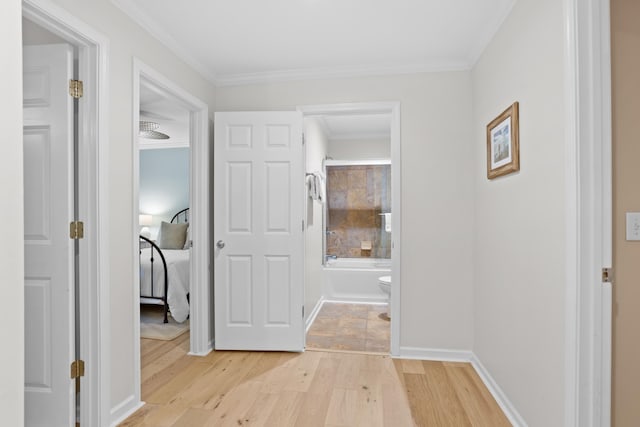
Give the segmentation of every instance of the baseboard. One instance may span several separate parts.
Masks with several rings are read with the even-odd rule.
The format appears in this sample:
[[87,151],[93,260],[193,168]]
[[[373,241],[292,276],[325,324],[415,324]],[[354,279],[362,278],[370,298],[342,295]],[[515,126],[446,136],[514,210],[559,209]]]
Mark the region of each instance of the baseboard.
[[402,347],[401,345],[398,358],[439,361],[460,362],[471,362],[474,354],[470,351],[462,350],[434,349],[413,347]]
[[506,416],[514,427],[527,427],[527,424],[515,407],[493,378],[489,372],[480,361],[475,354],[472,353],[471,363],[483,382],[490,392]]
[[334,297],[324,296],[324,302],[327,303],[355,304],[359,304],[380,305],[389,304],[389,299],[381,298],[380,299],[374,298],[369,298],[347,297]]
[[486,368],[482,364],[478,358],[472,351],[460,350],[435,349],[412,347],[400,347],[400,354],[397,358],[439,361],[454,362],[466,362],[471,364],[484,384],[492,395],[508,419],[514,427],[527,427],[527,424]]
[[110,412],[111,423],[111,427],[115,427],[142,407],[145,403],[137,400],[135,395],[131,395],[120,403],[113,407]]
[[206,350],[202,352],[194,352],[190,351],[186,354],[193,356],[203,357],[206,356],[212,352],[214,348],[214,341],[213,339],[208,342]]
[[321,297],[316,304],[310,314],[307,318],[305,324],[305,332],[306,334],[317,316],[322,306],[325,301],[324,297]]

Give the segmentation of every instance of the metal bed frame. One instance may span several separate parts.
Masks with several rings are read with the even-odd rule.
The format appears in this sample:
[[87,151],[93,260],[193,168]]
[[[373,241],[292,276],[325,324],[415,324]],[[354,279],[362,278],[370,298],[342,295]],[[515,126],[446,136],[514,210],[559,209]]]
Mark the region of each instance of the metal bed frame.
[[[140,235],[139,252],[140,261],[142,261],[142,249],[145,247],[151,247],[150,256],[150,273],[151,295],[140,295],[140,297],[152,300],[158,300],[163,306],[163,312],[164,318],[163,323],[168,323],[168,313],[169,311],[167,299],[169,282],[168,281],[168,274],[166,261],[163,252],[155,242],[144,236]],[[154,265],[155,259],[154,252],[157,252],[161,259],[164,275],[164,292],[163,296],[158,296],[154,295]],[[173,223],[184,223],[188,222],[189,212],[189,208],[185,208],[174,215],[170,222]]]

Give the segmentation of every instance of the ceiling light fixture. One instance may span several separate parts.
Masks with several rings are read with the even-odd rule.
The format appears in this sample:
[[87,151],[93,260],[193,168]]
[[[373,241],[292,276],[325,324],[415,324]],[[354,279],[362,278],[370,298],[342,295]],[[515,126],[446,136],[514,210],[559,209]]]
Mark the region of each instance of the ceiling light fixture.
[[148,121],[139,121],[139,137],[150,139],[156,139],[161,140],[170,138],[169,135],[156,131],[160,124],[154,122]]

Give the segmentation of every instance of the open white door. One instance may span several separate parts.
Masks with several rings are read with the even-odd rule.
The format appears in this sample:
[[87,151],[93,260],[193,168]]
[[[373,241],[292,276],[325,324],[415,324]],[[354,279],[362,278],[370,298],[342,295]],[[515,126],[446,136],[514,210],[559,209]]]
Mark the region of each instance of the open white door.
[[215,348],[230,350],[269,350],[302,351],[304,346],[303,298],[304,276],[303,205],[305,188],[302,139],[302,115],[298,112],[228,112],[215,114],[214,169],[214,195],[215,283],[214,287],[215,307]]
[[73,100],[67,91],[72,74],[73,53],[69,45],[25,46],[23,51],[24,95],[24,240],[25,264],[25,426],[71,426],[75,424],[75,382],[70,377],[70,365],[74,358],[74,266],[73,262],[74,244],[69,235],[69,224],[74,219]]

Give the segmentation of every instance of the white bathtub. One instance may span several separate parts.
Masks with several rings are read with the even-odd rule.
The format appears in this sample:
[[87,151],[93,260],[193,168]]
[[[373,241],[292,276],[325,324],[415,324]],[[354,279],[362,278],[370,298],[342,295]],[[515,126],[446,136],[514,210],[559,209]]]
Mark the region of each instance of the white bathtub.
[[336,260],[329,260],[324,268],[324,300],[331,300],[357,302],[388,302],[388,296],[380,288],[378,284],[378,277],[391,274],[391,260],[387,259],[353,258],[340,258]]

